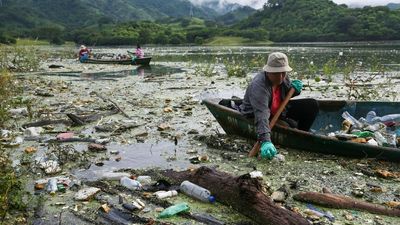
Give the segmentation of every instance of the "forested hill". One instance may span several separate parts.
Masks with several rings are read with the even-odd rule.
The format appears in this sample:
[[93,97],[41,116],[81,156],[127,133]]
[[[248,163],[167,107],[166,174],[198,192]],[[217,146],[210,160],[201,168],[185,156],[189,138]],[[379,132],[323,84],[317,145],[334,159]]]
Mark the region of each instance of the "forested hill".
[[207,19],[213,19],[219,14],[211,8],[193,6],[188,0],[86,0],[2,0],[0,7],[0,28],[7,29],[21,28],[28,29],[36,26],[53,25],[61,26],[65,28],[76,28],[98,23],[123,22],[137,20],[154,20],[172,17],[178,18],[183,17],[189,17],[192,11],[192,16]]
[[349,8],[345,5],[338,5],[329,0],[269,0],[269,3],[260,11],[241,22],[235,27],[238,29],[262,29],[269,32],[269,39],[273,41],[289,41],[293,42],[300,41],[354,41],[377,40],[400,40],[400,10],[391,10],[386,6],[378,7]]

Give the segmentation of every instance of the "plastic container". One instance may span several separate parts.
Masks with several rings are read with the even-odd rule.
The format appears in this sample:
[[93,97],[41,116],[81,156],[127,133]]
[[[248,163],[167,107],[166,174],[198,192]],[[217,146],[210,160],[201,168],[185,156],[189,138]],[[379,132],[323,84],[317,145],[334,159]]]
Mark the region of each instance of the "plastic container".
[[174,190],[170,191],[159,191],[155,193],[156,197],[159,199],[164,199],[170,197],[177,196],[178,194],[178,192]]
[[366,126],[364,129],[365,130],[371,131],[373,132],[382,130],[386,129],[386,125],[382,123],[379,122],[371,125]]
[[152,180],[150,176],[139,176],[135,179],[143,185],[148,185],[152,183]]
[[379,146],[382,146],[387,145],[387,141],[385,137],[379,132],[375,132],[374,134],[376,142],[377,142]]
[[400,114],[388,114],[390,115],[386,115],[381,117],[377,117],[377,116],[372,119],[372,121],[373,123],[378,122],[386,123],[389,122],[400,122]]
[[135,180],[133,180],[127,177],[122,177],[120,180],[120,184],[130,190],[140,190],[142,187],[141,183]]
[[165,209],[159,214],[158,218],[166,218],[171,217],[179,213],[184,212],[188,212],[190,209],[187,203],[180,203],[169,207]]
[[363,124],[350,115],[346,110],[342,115],[343,118],[348,121],[352,124],[354,128],[359,129],[363,127]]
[[375,111],[371,111],[367,113],[366,117],[366,121],[371,124],[373,119],[378,116],[376,115]]
[[367,141],[368,144],[374,146],[378,146],[378,143],[373,139],[371,139]]
[[184,193],[189,196],[204,202],[214,203],[215,201],[215,197],[211,195],[210,191],[202,187],[192,183],[188,181],[185,181],[181,183],[180,187],[180,191]]
[[57,184],[57,180],[56,178],[53,178],[49,179],[49,180],[46,187],[47,192],[48,192],[52,195],[53,195],[57,192],[58,188]]

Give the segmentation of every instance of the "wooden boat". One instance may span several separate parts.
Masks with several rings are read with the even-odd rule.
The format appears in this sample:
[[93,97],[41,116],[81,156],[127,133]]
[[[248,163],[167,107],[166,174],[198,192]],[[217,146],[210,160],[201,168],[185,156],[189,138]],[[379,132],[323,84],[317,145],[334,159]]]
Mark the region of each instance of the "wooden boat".
[[145,57],[143,58],[138,58],[132,61],[132,59],[124,59],[120,60],[112,59],[88,59],[84,61],[83,62],[83,63],[96,64],[112,64],[131,65],[149,65],[152,58],[150,57]]
[[[347,111],[356,118],[365,117],[368,112],[372,110],[379,115],[395,114],[400,112],[400,102],[368,102],[346,101],[334,101],[327,100],[323,101],[318,101],[320,109],[319,113],[311,128],[311,132],[307,132],[300,130],[279,125],[275,126],[271,134],[272,141],[277,144],[285,147],[326,154],[331,154],[357,158],[374,158],[383,160],[400,162],[400,149],[393,147],[381,147],[347,141],[338,140],[338,138],[326,136],[327,133],[340,130],[343,119],[341,116],[343,112]],[[202,101],[217,120],[227,134],[232,135],[236,135],[250,139],[256,139],[255,129],[253,121],[242,116],[241,113],[233,109],[218,104],[221,99],[209,99]],[[242,100],[233,100],[238,103]]]

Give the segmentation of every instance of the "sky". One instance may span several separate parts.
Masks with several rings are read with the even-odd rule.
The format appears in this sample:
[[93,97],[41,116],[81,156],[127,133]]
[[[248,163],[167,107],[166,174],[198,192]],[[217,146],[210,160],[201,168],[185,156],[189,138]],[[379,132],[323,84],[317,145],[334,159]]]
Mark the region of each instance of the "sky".
[[[340,4],[346,4],[350,6],[357,6],[374,5],[372,6],[381,5],[385,5],[392,2],[393,3],[400,3],[400,0],[333,0],[335,3]],[[224,2],[233,3],[238,3],[242,5],[247,5],[251,6],[255,8],[261,8],[267,0],[218,0],[221,2],[226,1]],[[205,2],[216,1],[217,0],[189,0],[195,3],[201,3]]]

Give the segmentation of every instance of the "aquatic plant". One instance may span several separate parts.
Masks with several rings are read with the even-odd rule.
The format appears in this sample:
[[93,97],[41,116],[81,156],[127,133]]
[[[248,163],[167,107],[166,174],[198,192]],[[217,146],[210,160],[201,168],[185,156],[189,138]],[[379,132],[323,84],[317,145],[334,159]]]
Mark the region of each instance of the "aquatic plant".
[[215,64],[211,63],[201,63],[203,64],[199,64],[194,67],[194,74],[196,75],[210,77],[215,75],[216,74],[214,70],[215,68]]
[[6,70],[4,69],[20,72],[36,71],[39,67],[40,59],[39,54],[39,50],[35,47],[31,47],[9,46],[0,46],[0,70]]

